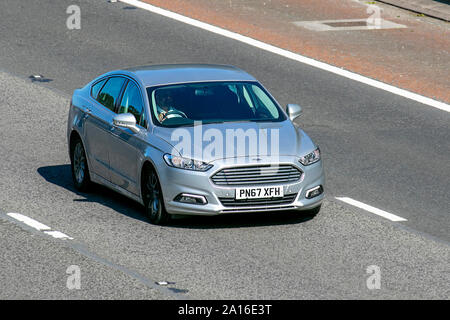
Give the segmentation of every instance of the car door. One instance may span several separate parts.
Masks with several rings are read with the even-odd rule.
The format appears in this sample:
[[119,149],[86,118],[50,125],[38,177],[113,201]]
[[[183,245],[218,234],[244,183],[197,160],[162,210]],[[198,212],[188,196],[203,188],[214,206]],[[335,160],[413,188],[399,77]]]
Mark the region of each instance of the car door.
[[118,186],[134,194],[139,195],[139,179],[140,161],[145,143],[139,137],[146,128],[147,124],[144,109],[144,103],[142,95],[138,85],[134,81],[130,80],[126,85],[121,99],[119,103],[117,113],[130,113],[135,116],[137,126],[141,129],[142,133],[134,133],[129,129],[115,126],[111,132],[112,138],[110,148],[111,181]]
[[92,103],[85,107],[88,111],[88,115],[85,121],[85,135],[86,145],[90,161],[90,170],[95,174],[107,180],[110,180],[110,168],[109,155],[110,133],[113,127],[113,119],[116,114],[115,111],[116,104],[126,80],[124,77],[113,77],[103,80],[102,88],[98,88],[97,83],[93,85],[91,92]]

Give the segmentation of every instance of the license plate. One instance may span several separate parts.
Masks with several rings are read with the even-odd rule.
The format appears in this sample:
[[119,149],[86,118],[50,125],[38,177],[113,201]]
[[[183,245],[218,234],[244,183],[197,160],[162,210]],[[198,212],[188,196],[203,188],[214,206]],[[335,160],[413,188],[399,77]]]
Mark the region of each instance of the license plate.
[[262,187],[237,188],[236,187],[235,199],[248,199],[269,198],[274,198],[283,197],[283,186],[276,186],[266,187],[262,186]]

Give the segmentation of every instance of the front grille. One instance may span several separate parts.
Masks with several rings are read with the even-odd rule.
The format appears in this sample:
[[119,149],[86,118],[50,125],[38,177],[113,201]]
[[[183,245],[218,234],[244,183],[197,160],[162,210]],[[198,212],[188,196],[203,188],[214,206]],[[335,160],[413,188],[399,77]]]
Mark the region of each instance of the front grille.
[[261,207],[269,206],[284,205],[292,203],[295,199],[297,194],[290,194],[280,198],[253,199],[239,199],[219,197],[219,199],[223,206],[228,207],[258,207],[263,206]]
[[279,165],[275,166],[265,165],[257,165],[255,166],[238,167],[222,169],[211,177],[212,182],[217,185],[236,186],[260,185],[283,184],[292,183],[300,180],[302,175],[302,171],[292,165]]

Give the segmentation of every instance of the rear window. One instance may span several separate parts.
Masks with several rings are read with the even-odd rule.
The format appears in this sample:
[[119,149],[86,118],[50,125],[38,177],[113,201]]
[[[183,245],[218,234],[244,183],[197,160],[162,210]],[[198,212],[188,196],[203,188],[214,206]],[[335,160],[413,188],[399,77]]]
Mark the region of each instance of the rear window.
[[100,90],[106,81],[106,79],[103,79],[92,86],[91,91],[91,96],[95,99],[97,99],[97,96]]

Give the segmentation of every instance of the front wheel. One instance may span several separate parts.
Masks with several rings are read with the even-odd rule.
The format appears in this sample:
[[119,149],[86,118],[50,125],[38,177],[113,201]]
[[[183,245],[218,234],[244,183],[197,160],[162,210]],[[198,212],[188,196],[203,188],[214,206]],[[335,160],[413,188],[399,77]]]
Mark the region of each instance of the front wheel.
[[160,185],[159,180],[156,173],[153,169],[149,169],[146,173],[146,178],[144,186],[144,197],[145,211],[151,223],[157,225],[162,225],[167,223],[170,219],[170,215],[165,211],[162,193]]

